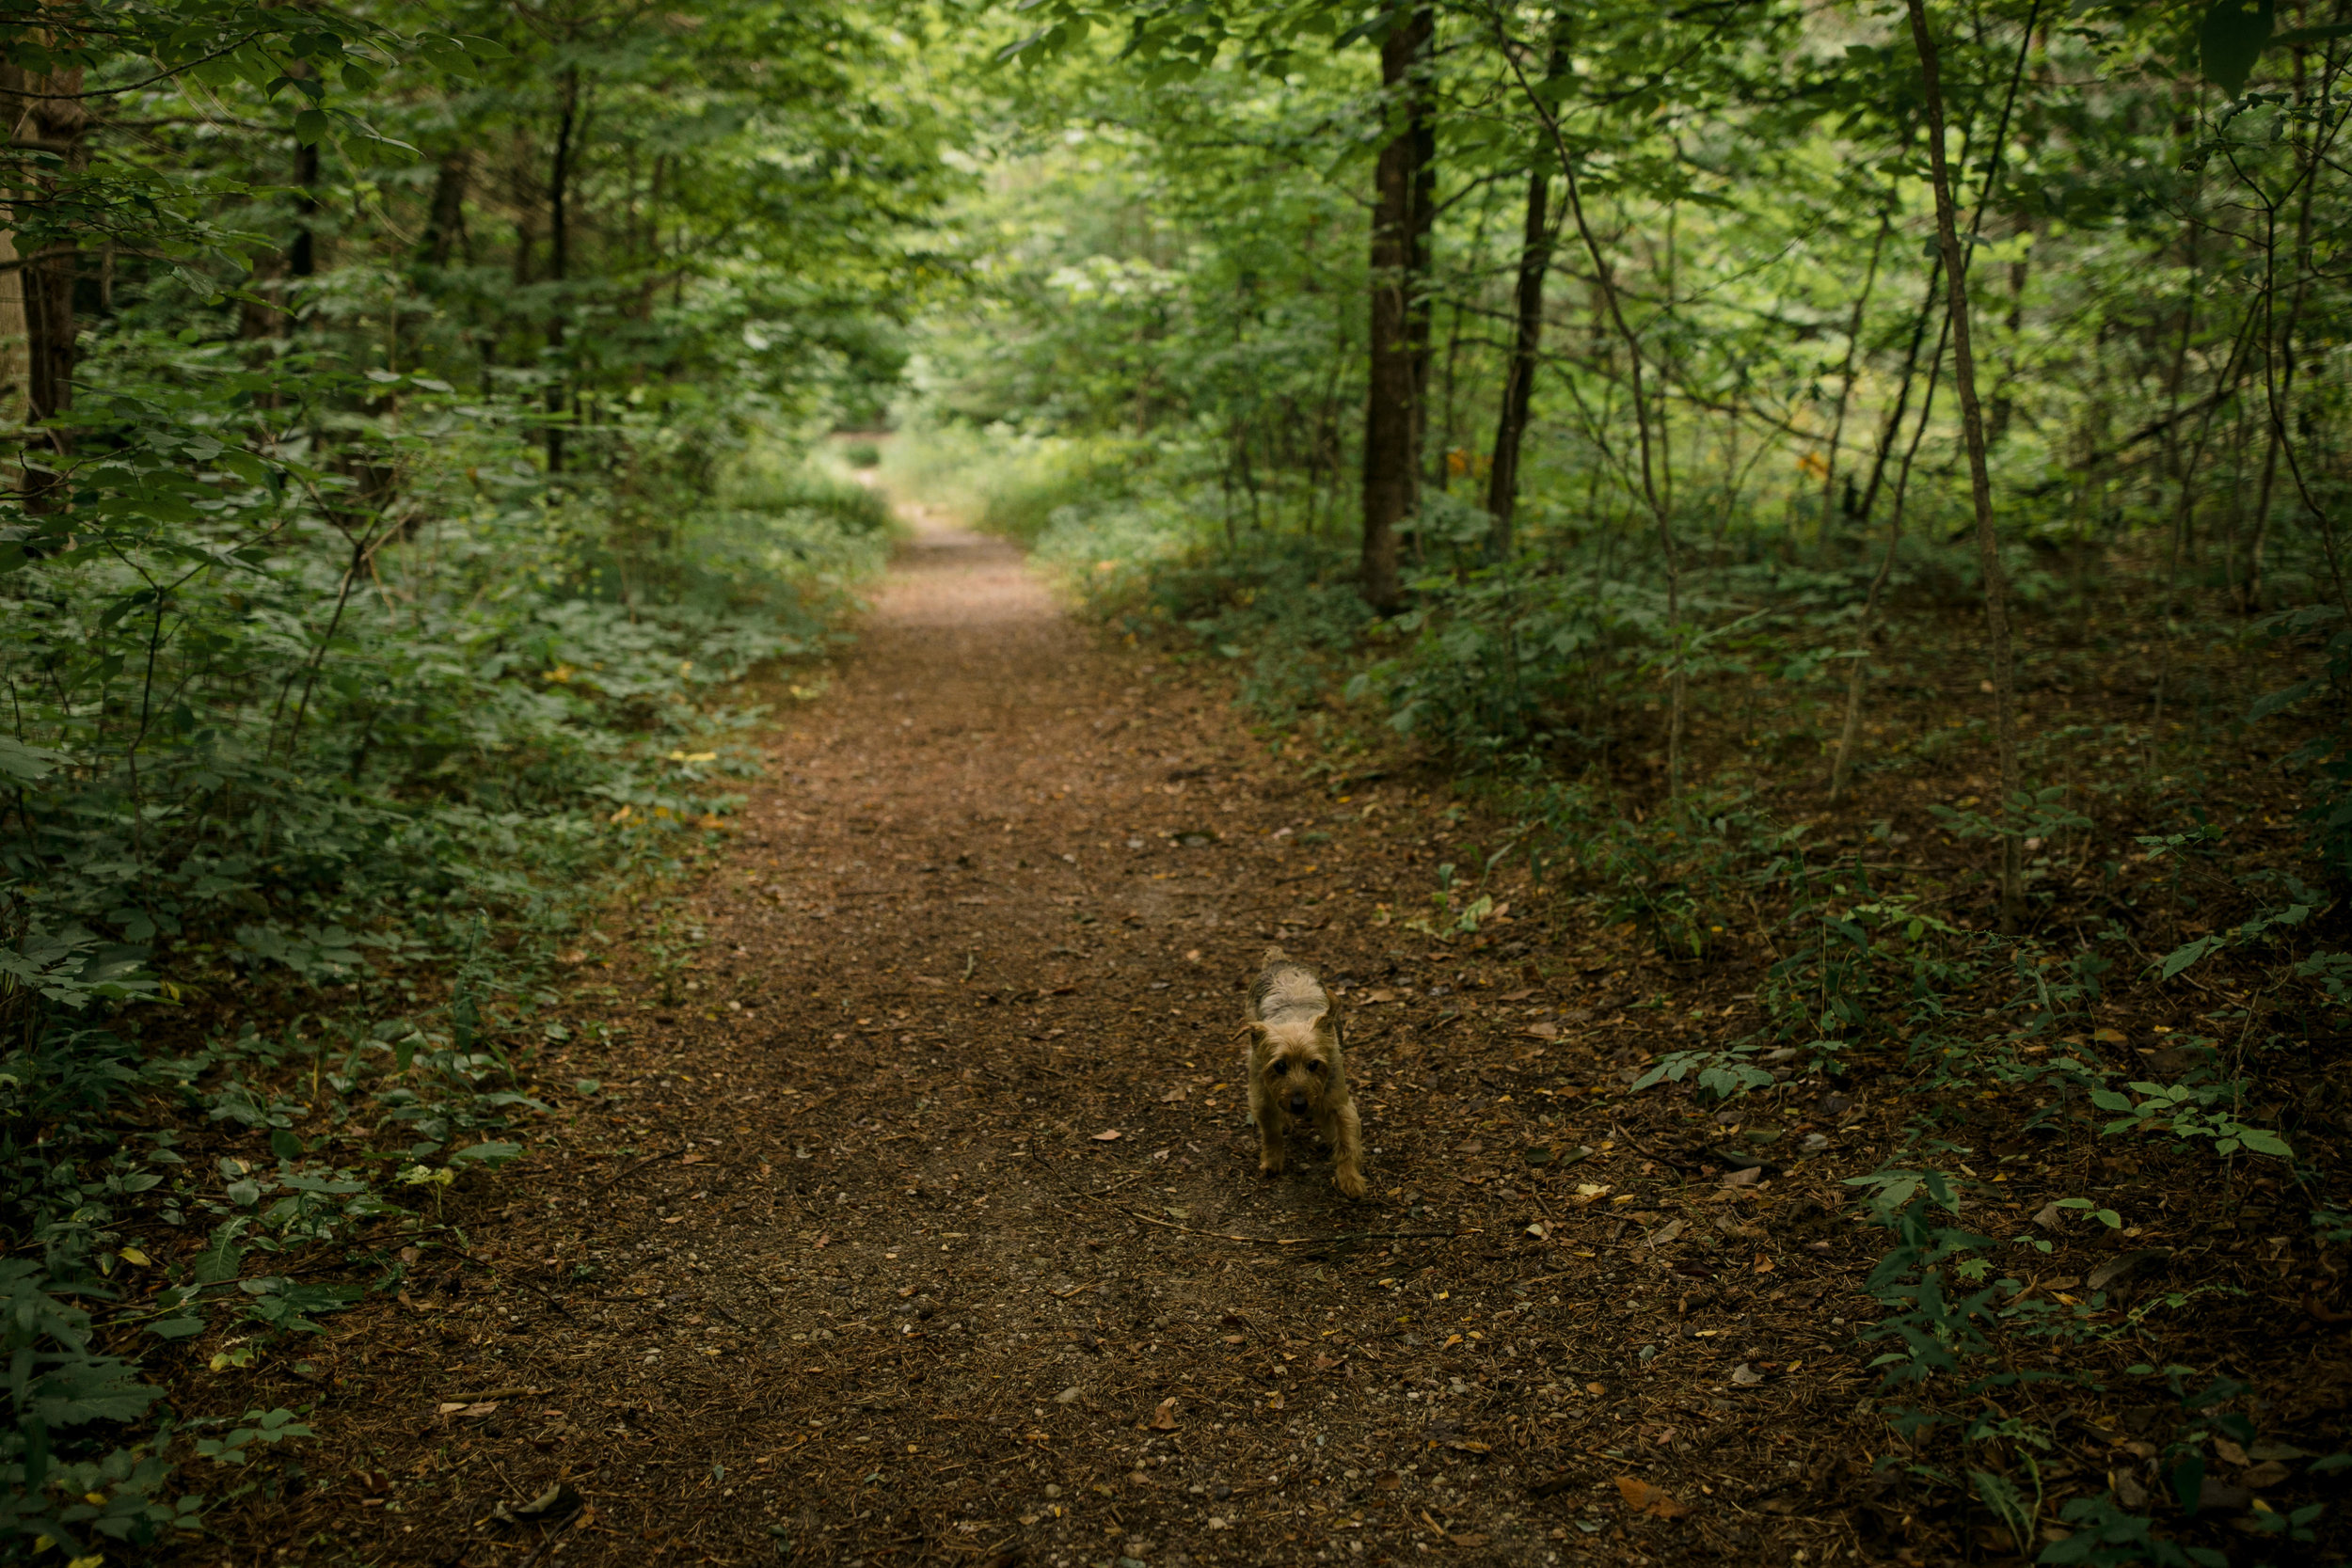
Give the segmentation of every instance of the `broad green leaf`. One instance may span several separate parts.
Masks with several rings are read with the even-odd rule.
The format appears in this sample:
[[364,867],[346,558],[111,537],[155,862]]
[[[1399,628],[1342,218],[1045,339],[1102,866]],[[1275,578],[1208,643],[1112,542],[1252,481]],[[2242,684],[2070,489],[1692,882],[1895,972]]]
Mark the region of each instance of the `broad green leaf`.
[[2198,939],[2166,955],[2160,963],[2160,979],[2172,978],[2208,955],[2225,945],[2225,939],[2218,935],[2209,935]]
[[2204,76],[2234,99],[2242,93],[2248,78],[2271,35],[2273,21],[2273,0],[2212,0],[2199,26],[2200,62]]

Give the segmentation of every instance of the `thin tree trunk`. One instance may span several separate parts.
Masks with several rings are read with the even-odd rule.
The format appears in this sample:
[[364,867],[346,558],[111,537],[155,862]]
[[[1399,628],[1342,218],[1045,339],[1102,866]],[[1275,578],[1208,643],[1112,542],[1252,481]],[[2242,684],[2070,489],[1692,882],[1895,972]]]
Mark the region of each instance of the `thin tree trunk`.
[[[2334,538],[2327,512],[2312,500],[2290,445],[2287,414],[2297,368],[2295,341],[2312,272],[2311,255],[2315,169],[2310,166],[2321,157],[2323,150],[2314,144],[2307,153],[2298,146],[2298,163],[2304,164],[2301,198],[2296,222],[2294,257],[2295,283],[2283,325],[2274,328],[2265,319],[2264,340],[2265,404],[2270,433],[2249,577],[2248,610],[2257,610],[2265,563],[2265,547],[2278,461],[2283,454],[2296,484],[2319,527],[2333,570]],[[2265,227],[2265,317],[2275,312],[2276,214]],[[2298,64],[2298,97],[2303,96]]]
[[[1416,14],[1428,34],[1418,50],[1419,67],[1412,75],[1408,100],[1413,165],[1406,299],[1406,334],[1413,370],[1411,455],[1417,476],[1427,449],[1432,401],[1430,386],[1434,358],[1434,276],[1433,238],[1437,207],[1436,135],[1428,62],[1434,54],[1435,11],[1425,6]],[[1425,544],[1418,531],[1415,539]]]
[[1433,13],[1422,7],[1400,20],[1381,45],[1382,74],[1393,111],[1402,110],[1402,124],[1380,152],[1375,173],[1375,202],[1371,233],[1370,346],[1362,496],[1361,595],[1375,611],[1391,614],[1403,606],[1398,556],[1399,527],[1412,515],[1418,501],[1420,410],[1418,393],[1426,370],[1425,263],[1427,217],[1416,211],[1425,180],[1420,166],[1426,153],[1421,73],[1434,33]]
[[1891,207],[1882,217],[1867,266],[1864,283],[1856,297],[1849,325],[1848,344],[1840,374],[1840,384],[1823,476],[1820,521],[1822,546],[1826,548],[1833,530],[1836,488],[1844,427],[1851,400],[1851,392],[1865,313],[1891,227]]
[[1679,799],[1682,782],[1682,748],[1687,691],[1679,605],[1680,567],[1669,506],[1661,491],[1642,342],[1626,316],[1613,270],[1583,207],[1576,157],[1569,147],[1555,106],[1534,90],[1516,52],[1505,55],[1520,90],[1543,124],[1562,167],[1569,214],[1593,270],[1594,283],[1609,324],[1628,351],[1630,397],[1637,429],[1643,497],[1656,525],[1667,591],[1667,616],[1670,641],[1667,784],[1669,800]]
[[293,278],[313,277],[317,270],[317,244],[313,225],[319,205],[315,194],[321,172],[320,153],[315,143],[297,147],[294,172],[296,227],[288,247],[287,273]]
[[1502,392],[1488,476],[1486,508],[1494,520],[1489,534],[1489,554],[1498,561],[1508,559],[1515,546],[1514,521],[1521,445],[1531,411],[1533,388],[1538,366],[1546,277],[1550,265],[1554,234],[1548,210],[1550,170],[1540,166],[1529,176],[1521,248],[1517,279],[1514,343]]
[[1869,477],[1851,516],[1857,529],[1867,527],[1882,485],[1886,467],[1898,443],[1915,383],[1919,356],[1929,324],[1937,318],[1934,306],[1943,295],[1941,256],[1931,264],[1924,296],[1916,312],[1907,346],[1896,399],[1884,420],[1874,451]]
[[[1842,802],[1858,750],[1867,681],[1867,660],[1882,597],[1899,556],[1909,480],[1919,450],[1931,423],[1940,372],[1950,328],[1950,318],[1947,310],[1937,341],[1917,421],[1898,470],[1885,546],[1861,611],[1848,683],[1840,736],[1834,760],[1828,803],[1833,810]],[[1941,261],[1931,271],[1941,277]]]
[[563,473],[565,454],[564,429],[561,422],[568,404],[561,355],[566,341],[565,302],[561,289],[568,277],[570,242],[569,192],[580,93],[579,69],[572,67],[565,73],[551,167],[549,200],[549,281],[557,286],[547,330],[555,363],[555,378],[546,388],[546,404],[549,420],[546,433],[546,450],[548,473]]
[[1968,466],[1992,658],[2001,816],[1999,893],[2003,929],[2013,931],[2024,912],[2020,839],[2007,817],[2021,788],[2017,751],[2013,657],[2006,590],[1994,518],[1983,420],[1976,381],[1965,270],[1944,142],[1945,119],[1937,51],[1921,0],[1906,0],[1912,34],[1920,62],[1938,239],[1949,303],[1955,386]]
[[[1829,805],[1835,809],[1842,800],[1859,745],[1869,644],[1874,635],[1878,607],[1899,554],[1909,478],[1931,420],[1945,352],[1952,327],[1948,291],[1943,291],[1947,304],[1939,331],[1919,418],[1899,470],[1886,546],[1862,609],[1848,683],[1845,710],[1830,784]],[[1972,248],[1990,210],[2003,166],[2007,134],[2033,37],[2033,24],[2041,8],[2038,1],[2027,15],[1995,133],[1989,164],[1971,221],[1968,243]],[[1858,520],[1867,519],[1879,485],[1892,440],[1899,435],[1902,411],[1910,395],[1922,333],[1945,275],[1940,253],[1930,270],[1930,281],[1906,356],[1901,389],[1874,461],[1869,489],[1857,513]],[[1969,138],[1963,133],[1963,152]]]
[[0,228],[0,426],[11,430],[26,421],[29,414],[29,335],[22,271],[13,230]]

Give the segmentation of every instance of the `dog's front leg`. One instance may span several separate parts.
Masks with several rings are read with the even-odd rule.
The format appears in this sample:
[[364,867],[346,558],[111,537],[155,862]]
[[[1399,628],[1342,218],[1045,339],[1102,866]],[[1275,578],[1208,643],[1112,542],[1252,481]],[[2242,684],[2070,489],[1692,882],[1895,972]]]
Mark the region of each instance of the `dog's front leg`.
[[1360,1170],[1362,1148],[1359,1116],[1351,1099],[1341,1104],[1325,1132],[1326,1138],[1334,1148],[1334,1184],[1343,1195],[1351,1199],[1359,1199],[1365,1196],[1366,1183]]
[[1253,1091],[1251,1098],[1253,1117],[1259,1132],[1261,1148],[1260,1173],[1262,1177],[1276,1177],[1283,1172],[1286,1157],[1286,1132],[1283,1112],[1267,1097]]

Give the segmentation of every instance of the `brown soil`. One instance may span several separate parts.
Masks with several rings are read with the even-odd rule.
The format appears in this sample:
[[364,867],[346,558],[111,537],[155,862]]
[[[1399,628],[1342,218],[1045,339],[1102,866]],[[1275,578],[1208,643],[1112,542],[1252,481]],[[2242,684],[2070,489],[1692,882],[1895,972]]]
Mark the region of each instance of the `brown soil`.
[[[1439,803],[1398,779],[1338,795],[1286,773],[1209,693],[1072,625],[1009,546],[924,522],[831,692],[778,727],[724,863],[689,900],[703,943],[683,977],[624,959],[608,1000],[571,1016],[625,1030],[608,1046],[575,1045],[547,1076],[601,1078],[602,1093],[524,1163],[450,1200],[469,1243],[416,1256],[402,1291],[330,1320],[308,1488],[243,1520],[248,1560],[497,1565],[643,1561],[1176,1565],[1414,1560],[1445,1550],[1463,1562],[1804,1561],[1985,1555],[1963,1522],[1928,1541],[1862,1480],[1886,1442],[1852,1329],[1878,1313],[1853,1291],[1883,1243],[1838,1212],[1887,1143],[1878,1105],[1791,1082],[1746,1109],[1786,1129],[1762,1181],[1724,1185],[1715,1118],[1683,1096],[1623,1097],[1635,1064],[1671,1032],[1754,1027],[1752,999],[1609,946],[1630,939],[1504,925],[1447,947],[1402,927],[1432,886]],[[1271,939],[1342,987],[1374,1195],[1344,1202],[1319,1154],[1261,1181],[1234,1083],[1240,989]],[[585,1501],[555,1524],[499,1516],[562,1482]],[[320,1396],[282,1377],[284,1403]]]

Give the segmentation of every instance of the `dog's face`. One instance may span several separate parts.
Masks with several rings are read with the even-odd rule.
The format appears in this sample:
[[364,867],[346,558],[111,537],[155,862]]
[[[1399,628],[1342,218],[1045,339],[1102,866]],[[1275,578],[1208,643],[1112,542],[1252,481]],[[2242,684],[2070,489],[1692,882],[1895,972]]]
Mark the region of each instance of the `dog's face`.
[[1296,1117],[1314,1117],[1322,1113],[1338,1057],[1338,1038],[1327,1013],[1309,1022],[1250,1025],[1253,1037],[1252,1054],[1254,1069],[1269,1098]]

